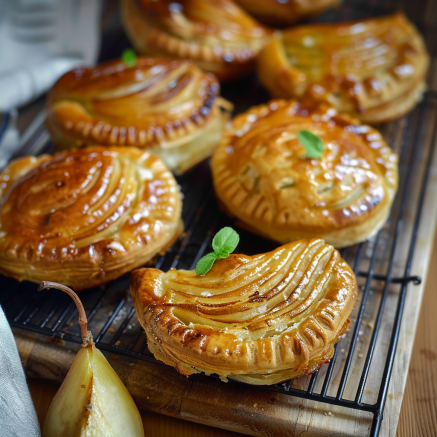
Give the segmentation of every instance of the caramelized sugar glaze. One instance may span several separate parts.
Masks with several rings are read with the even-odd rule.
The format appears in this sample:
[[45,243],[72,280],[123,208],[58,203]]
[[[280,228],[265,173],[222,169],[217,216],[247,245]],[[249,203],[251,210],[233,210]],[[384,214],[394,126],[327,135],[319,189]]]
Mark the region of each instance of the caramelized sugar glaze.
[[260,21],[270,25],[284,26],[292,24],[299,20],[319,14],[326,10],[339,4],[339,0],[255,0],[234,0],[237,4],[254,16]]
[[[216,194],[225,210],[232,216],[239,218],[250,230],[283,243],[304,238],[318,237],[337,247],[343,247],[364,240],[382,227],[388,215],[397,187],[397,155],[391,151],[378,131],[347,116],[338,114],[336,110],[323,104],[303,104],[293,101],[276,100],[266,105],[257,106],[234,118],[225,130],[211,160],[211,167]],[[297,138],[297,133],[303,129],[308,130],[319,136],[324,145],[323,156],[319,159],[306,158],[306,151]]]
[[121,0],[123,25],[132,43],[138,52],[155,56],[165,56],[192,59],[203,69],[217,75],[220,80],[231,79],[246,73],[254,67],[256,57],[259,51],[271,37],[272,32],[260,24],[247,14],[231,0],[181,0],[177,1],[167,0]]
[[176,181],[159,158],[134,148],[112,148],[92,147],[54,155],[28,156],[12,162],[0,175],[0,271],[19,280],[43,281],[50,280],[73,286],[77,289],[89,288],[110,281],[143,264],[171,242],[180,232],[181,199]]
[[134,146],[148,149],[161,156],[170,169],[181,172],[209,156],[218,139],[227,115],[222,113],[220,108],[219,83],[213,75],[201,71],[190,61],[139,57],[135,66],[128,67],[120,60],[115,60],[104,63],[95,68],[79,68],[65,74],[55,85],[49,94],[48,105],[47,126],[55,142],[61,149],[79,147],[89,144]]
[[180,372],[187,375],[201,371],[219,374],[222,379],[231,378],[254,384],[272,384],[315,371],[333,356],[333,346],[347,330],[350,315],[357,299],[357,286],[354,274],[335,249],[314,238],[289,244],[268,253],[254,256],[234,255],[218,260],[205,276],[197,276],[195,271],[171,270],[167,273],[154,269],[138,269],[131,274],[131,288],[137,315],[147,334],[149,348],[157,358],[174,367]]
[[284,31],[281,37],[268,44],[262,51],[258,59],[258,71],[260,79],[274,97],[286,98],[303,96],[329,103],[341,112],[346,112],[368,123],[385,122],[405,114],[413,107],[420,98],[425,87],[425,78],[429,62],[429,58],[421,36],[414,27],[403,14],[399,13],[388,17],[336,24],[313,24],[295,27]]

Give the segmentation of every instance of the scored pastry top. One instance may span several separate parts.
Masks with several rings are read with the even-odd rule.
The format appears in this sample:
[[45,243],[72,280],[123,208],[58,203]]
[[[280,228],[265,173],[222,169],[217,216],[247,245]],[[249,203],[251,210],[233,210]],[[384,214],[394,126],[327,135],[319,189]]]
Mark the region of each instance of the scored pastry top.
[[271,252],[255,256],[235,255],[216,261],[211,270],[204,276],[198,276],[194,271],[170,270],[167,274],[155,269],[138,269],[131,274],[131,289],[138,317],[148,334],[150,347],[158,358],[177,365],[178,370],[188,374],[196,370],[218,373],[222,377],[237,375],[280,373],[275,377],[282,378],[281,371],[291,369],[298,373],[311,372],[310,361],[317,368],[329,354],[332,342],[337,342],[349,323],[348,318],[357,300],[357,286],[354,274],[335,249],[319,240],[304,240],[283,246]]
[[276,25],[283,26],[292,24],[301,19],[319,14],[327,9],[335,6],[339,4],[340,0],[251,0],[235,0],[237,4],[261,21],[271,25]]
[[[257,106],[234,118],[225,130],[211,161],[215,190],[228,211],[260,230],[270,227],[276,231],[294,229],[307,234],[320,235],[333,229],[346,229],[350,226],[366,221],[372,214],[390,204],[397,188],[397,155],[391,151],[378,131],[347,116],[338,114],[336,110],[323,104],[303,104],[293,101],[276,100],[264,105]],[[307,130],[318,136],[324,143],[321,159],[307,158],[305,149],[298,139],[299,130]],[[287,242],[288,233],[282,241]]]
[[178,140],[185,140],[194,134],[212,119],[218,116],[220,111],[217,100],[220,88],[217,79],[211,74],[203,72],[189,60],[175,60],[156,58],[138,57],[136,64],[129,67],[120,60],[109,61],[94,68],[78,68],[64,75],[55,85],[49,94],[47,122],[49,129],[53,132],[62,132],[75,139],[76,145],[93,142],[104,145],[131,145],[139,147],[151,147],[159,145],[166,147],[178,146]]
[[28,265],[38,261],[47,263],[79,260],[90,262],[103,269],[111,260],[122,259],[130,250],[147,252],[151,249],[159,249],[170,241],[179,226],[181,206],[180,194],[175,180],[159,158],[135,148],[113,148],[91,147],[53,155],[29,156],[13,161],[0,175],[0,265],[3,270],[5,259],[25,261]]
[[187,41],[191,44],[197,44],[211,47],[212,53],[217,60],[223,58],[228,62],[245,62],[254,56],[254,52],[264,45],[271,31],[260,24],[238,6],[232,0],[179,0],[175,2],[171,0],[135,0],[145,19],[150,20],[149,24],[155,27],[164,29],[172,35]]
[[404,114],[417,102],[424,88],[424,82],[429,60],[422,38],[415,28],[401,12],[387,17],[334,24],[312,24],[294,27],[283,32],[282,37],[268,44],[260,55],[258,69],[261,79],[275,97],[295,97],[307,95],[314,99],[328,102],[341,112],[347,112],[367,122],[380,122],[389,120]]

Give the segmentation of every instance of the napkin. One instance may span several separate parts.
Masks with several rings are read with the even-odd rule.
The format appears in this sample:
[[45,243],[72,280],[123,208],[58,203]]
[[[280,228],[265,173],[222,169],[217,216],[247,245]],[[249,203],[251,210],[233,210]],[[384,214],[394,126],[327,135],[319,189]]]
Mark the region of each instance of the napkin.
[[28,103],[48,90],[66,72],[80,65],[93,65],[96,60],[100,43],[100,21],[102,0],[0,0],[0,110],[8,110]]
[[0,306],[0,431],[2,437],[40,437],[40,430],[38,421],[34,406],[26,383],[25,376],[13,335],[2,308]]

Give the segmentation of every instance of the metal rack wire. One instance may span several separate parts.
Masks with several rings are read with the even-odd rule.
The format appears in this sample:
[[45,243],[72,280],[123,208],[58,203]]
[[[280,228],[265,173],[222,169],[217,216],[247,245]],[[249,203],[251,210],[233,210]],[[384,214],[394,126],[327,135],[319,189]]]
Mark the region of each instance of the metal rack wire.
[[[271,391],[366,412],[373,414],[370,436],[378,435],[398,341],[405,299],[410,283],[419,284],[421,280],[411,269],[434,151],[433,146],[437,139],[437,92],[428,92],[421,103],[405,118],[382,127],[383,134],[400,156],[400,185],[388,224],[371,240],[343,250],[342,255],[351,266],[357,276],[360,288],[360,300],[351,317],[351,328],[344,339],[336,345],[334,355],[329,364],[310,376],[267,387]],[[213,193],[208,163],[203,163],[190,173],[178,178],[184,198],[183,217],[186,231],[166,253],[154,259],[152,265],[165,271],[173,267],[192,269],[207,249],[216,230],[226,225],[232,225],[232,221],[218,209]],[[148,351],[146,337],[136,318],[128,287],[129,277],[127,275],[110,284],[81,294],[97,347],[113,353],[158,363]],[[36,292],[36,284],[18,282],[1,277],[0,302],[12,326],[81,343],[74,304],[65,295],[51,291]],[[399,5],[409,7],[407,2],[357,0],[344,2],[343,8],[325,15],[323,20],[334,21],[378,15],[389,12]],[[237,103],[237,111],[267,100],[268,96],[253,76],[238,84],[224,87],[223,93],[225,97]],[[237,251],[250,254],[272,250],[276,244],[239,229],[241,241]],[[52,149],[45,128],[38,128],[18,154],[35,153]],[[114,57],[128,44],[123,36],[103,46],[102,58]],[[413,10],[411,16],[425,32],[433,30]],[[370,383],[379,387],[370,394],[366,388]],[[429,47],[433,51],[432,39],[428,39]],[[376,354],[384,360],[375,360]]]

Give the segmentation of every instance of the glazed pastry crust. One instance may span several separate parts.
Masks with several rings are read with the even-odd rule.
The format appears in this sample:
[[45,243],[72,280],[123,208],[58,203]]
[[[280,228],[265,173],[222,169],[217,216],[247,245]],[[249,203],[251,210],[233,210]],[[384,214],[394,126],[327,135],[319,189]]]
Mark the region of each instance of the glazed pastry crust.
[[167,273],[154,269],[140,269],[132,272],[130,288],[138,318],[147,335],[149,348],[156,358],[174,367],[180,372],[187,375],[199,372],[216,373],[223,379],[230,378],[253,384],[272,384],[315,371],[333,356],[333,346],[347,330],[350,315],[358,297],[356,279],[351,269],[341,258],[337,251],[320,240],[313,239],[288,244],[268,253],[254,256],[234,255],[217,261],[206,275],[198,276],[195,271],[171,270]]
[[0,272],[17,279],[37,282],[48,280],[71,286],[78,290],[94,287],[110,281],[142,265],[168,246],[181,232],[181,199],[176,181],[159,158],[135,148],[91,147],[62,153],[37,157],[28,156],[17,160],[8,165],[0,175]]
[[135,66],[129,68],[120,60],[109,61],[94,68],[80,68],[67,73],[57,82],[49,94],[48,99],[46,124],[59,150],[95,144],[110,146],[114,145],[133,146],[147,149],[160,156],[171,170],[181,173],[209,156],[218,140],[224,121],[228,119],[227,113],[221,111],[222,100],[219,96],[219,83],[213,75],[203,72],[190,61],[139,57]]
[[169,0],[122,0],[121,4],[122,22],[129,37],[136,50],[140,53],[150,55],[192,59],[204,70],[212,72],[221,80],[232,79],[245,74],[255,67],[255,59],[260,49],[270,40],[272,32],[257,22],[247,14],[231,0],[182,0],[176,3]]
[[425,88],[425,82],[429,61],[429,57],[420,34],[402,13],[381,18],[337,24],[314,24],[296,27],[284,31],[281,37],[268,44],[261,52],[258,59],[258,73],[260,79],[274,97],[287,98],[307,98],[328,103],[339,111],[348,113],[367,123],[381,123],[400,117],[412,109],[420,99]]
[[[233,119],[226,128],[211,160],[211,167],[215,192],[226,212],[239,219],[252,231],[282,243],[313,237],[321,238],[336,247],[344,247],[364,240],[378,231],[386,221],[397,189],[398,176],[397,155],[390,150],[378,131],[347,116],[338,114],[334,109],[322,104],[303,104],[293,101],[279,100],[255,107]],[[306,151],[297,138],[298,132],[304,129],[313,132],[324,142],[322,159],[306,159]]]
[[254,16],[260,21],[273,26],[284,26],[293,24],[299,20],[317,15],[330,8],[337,6],[341,2],[338,0],[291,0],[285,2],[277,0],[234,0],[237,4]]

